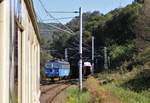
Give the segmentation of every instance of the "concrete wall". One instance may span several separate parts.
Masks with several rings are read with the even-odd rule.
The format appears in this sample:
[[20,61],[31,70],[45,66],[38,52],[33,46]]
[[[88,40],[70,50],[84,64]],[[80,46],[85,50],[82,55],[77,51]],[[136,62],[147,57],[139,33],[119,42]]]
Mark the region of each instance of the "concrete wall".
[[0,5],[0,103],[9,103],[9,26],[8,26],[10,22],[9,21],[9,6],[10,8],[8,0],[5,0],[1,2]]
[[22,20],[21,22],[24,29],[24,31],[22,33],[22,47],[23,51],[22,49],[23,53],[18,55],[22,55],[22,84],[23,82],[22,89],[22,103],[35,103],[39,102],[39,97],[38,95],[40,91],[39,81],[40,81],[39,75],[40,73],[40,67],[39,56],[40,52],[39,43],[36,32],[35,31],[28,12],[26,7],[25,2],[22,2],[22,12],[23,12],[22,16]]
[[[39,82],[37,81],[41,80],[39,78],[39,62],[36,61],[40,59],[38,57],[40,53],[38,46],[39,48],[39,43],[35,32],[33,26],[33,25],[29,16],[27,9],[25,5],[25,3],[23,3],[22,8],[23,6],[22,10],[23,14],[22,15],[22,24],[24,28],[23,35],[22,34],[23,38],[23,59],[22,57],[23,61],[22,67],[23,73],[22,78],[23,84],[26,84],[22,87],[24,88],[22,94],[23,98],[22,103],[34,103],[38,101],[39,100],[38,95],[40,91],[39,90]],[[25,49],[28,48],[30,49]]]
[[[20,25],[22,26],[22,28],[18,27],[20,26],[16,24],[18,32],[18,103],[37,103],[39,102],[40,86],[40,47],[37,35],[38,35],[37,32],[34,27],[36,24],[33,25],[33,22],[31,21],[31,17],[28,13],[32,11],[28,11],[26,7],[27,7],[25,2],[22,0],[22,4],[21,5],[22,9]],[[10,102],[9,91],[9,86],[10,80],[9,82],[10,59],[10,55],[11,57],[9,50],[10,52],[10,20],[10,6],[9,4],[10,0],[5,0],[1,2],[0,3],[0,103],[8,103]],[[23,29],[23,30],[20,29],[24,28]]]

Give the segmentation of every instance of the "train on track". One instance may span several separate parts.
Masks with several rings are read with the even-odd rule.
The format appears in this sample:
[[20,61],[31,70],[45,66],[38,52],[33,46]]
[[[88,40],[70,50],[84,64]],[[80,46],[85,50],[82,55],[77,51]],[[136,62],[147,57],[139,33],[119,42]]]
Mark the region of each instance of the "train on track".
[[90,62],[84,62],[83,69],[83,76],[86,76],[84,77],[91,75],[93,71],[92,68],[92,66]]
[[52,61],[48,61],[45,65],[44,68],[44,72],[46,77],[52,79],[53,80],[55,78],[59,78],[60,79],[69,77],[70,73],[70,66],[69,62],[65,61],[57,60],[50,60]]

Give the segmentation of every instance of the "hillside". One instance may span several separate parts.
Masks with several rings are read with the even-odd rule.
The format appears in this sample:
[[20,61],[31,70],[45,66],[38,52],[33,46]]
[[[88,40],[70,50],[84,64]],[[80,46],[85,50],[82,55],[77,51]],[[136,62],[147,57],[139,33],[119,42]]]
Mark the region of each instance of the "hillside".
[[[133,3],[123,8],[117,8],[104,15],[98,11],[90,12],[83,13],[83,62],[86,61],[90,61],[91,63],[91,36],[93,35],[95,38],[95,74],[104,70],[104,47],[107,47],[107,53],[109,58],[109,69],[114,70],[116,70],[121,69],[130,71],[135,67],[141,66],[142,67],[146,67],[143,65],[148,65],[147,69],[148,67],[149,69],[149,58],[150,52],[149,54],[150,40],[150,13],[147,11],[150,11],[149,4],[150,6],[150,4],[149,0],[136,0]],[[50,50],[55,50],[58,52],[48,52],[48,55],[50,55],[54,58],[64,58],[64,49],[69,47],[68,52],[68,59],[70,63],[72,66],[73,75],[78,76],[78,71],[77,66],[79,58],[78,50],[79,38],[79,17],[75,17],[69,22],[66,25],[72,29],[75,33],[74,35],[66,34],[68,33],[59,32],[51,27],[47,27],[47,25],[41,23],[40,26],[40,31],[44,31],[45,32],[41,32],[42,38],[42,44],[43,50],[47,51]],[[59,24],[53,24],[58,26],[62,28]],[[46,31],[51,31],[49,32]]]

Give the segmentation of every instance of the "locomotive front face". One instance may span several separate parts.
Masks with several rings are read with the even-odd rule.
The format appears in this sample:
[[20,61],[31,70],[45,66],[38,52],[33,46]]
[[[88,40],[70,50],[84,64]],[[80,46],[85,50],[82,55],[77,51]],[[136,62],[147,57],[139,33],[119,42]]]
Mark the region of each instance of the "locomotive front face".
[[44,70],[46,77],[51,78],[60,77],[61,78],[69,76],[70,70],[70,64],[68,62],[60,61],[52,61],[47,63],[46,63],[44,67]]
[[50,77],[48,78],[54,77],[58,77],[59,75],[59,64],[55,62],[50,62],[46,64],[45,65],[44,70],[46,77]]
[[46,77],[51,77],[52,75],[53,69],[52,68],[52,64],[50,63],[46,63],[44,69],[44,70]]

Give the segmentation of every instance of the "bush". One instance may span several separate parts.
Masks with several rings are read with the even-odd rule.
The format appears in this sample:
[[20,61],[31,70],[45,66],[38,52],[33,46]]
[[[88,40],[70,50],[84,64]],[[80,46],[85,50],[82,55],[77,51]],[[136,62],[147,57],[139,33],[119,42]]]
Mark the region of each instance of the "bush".
[[119,45],[114,45],[111,47],[109,55],[110,55],[113,67],[114,66],[120,66],[120,64],[127,60],[127,61],[132,60],[133,55],[136,51],[135,52],[134,45],[133,44],[129,44],[125,46]]

